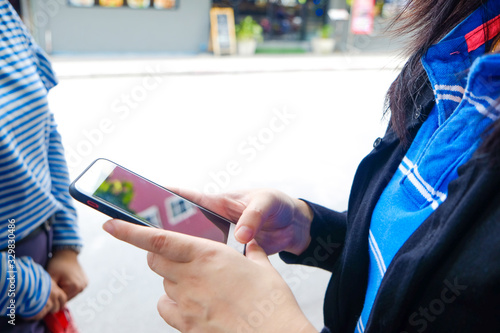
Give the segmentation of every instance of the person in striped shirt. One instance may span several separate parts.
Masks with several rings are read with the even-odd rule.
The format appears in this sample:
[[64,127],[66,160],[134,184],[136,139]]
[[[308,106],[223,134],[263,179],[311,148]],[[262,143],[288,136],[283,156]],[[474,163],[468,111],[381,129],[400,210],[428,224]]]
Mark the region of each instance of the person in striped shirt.
[[62,144],[53,115],[49,110],[47,98],[48,91],[57,84],[51,65],[43,51],[37,46],[18,16],[7,0],[0,0],[0,250],[0,332],[46,332],[42,319],[47,313],[57,311],[86,287],[87,279],[76,258],[82,245],[76,221],[76,213],[68,192],[69,178]]

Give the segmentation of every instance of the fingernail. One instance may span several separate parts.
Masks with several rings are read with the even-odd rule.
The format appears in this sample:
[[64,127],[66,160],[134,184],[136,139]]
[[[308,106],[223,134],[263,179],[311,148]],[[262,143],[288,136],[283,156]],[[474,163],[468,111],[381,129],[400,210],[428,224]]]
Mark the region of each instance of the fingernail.
[[245,243],[249,242],[253,237],[253,230],[245,226],[242,226],[236,231],[235,236],[240,242]]
[[111,234],[113,234],[115,230],[115,228],[114,224],[112,220],[109,220],[111,221],[107,221],[103,226],[103,229],[107,232]]

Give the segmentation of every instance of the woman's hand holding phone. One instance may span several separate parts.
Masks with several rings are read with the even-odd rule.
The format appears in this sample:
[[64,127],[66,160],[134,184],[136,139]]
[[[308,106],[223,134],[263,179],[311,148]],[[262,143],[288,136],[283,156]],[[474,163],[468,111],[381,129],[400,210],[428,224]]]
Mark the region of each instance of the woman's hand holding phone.
[[235,231],[236,240],[245,244],[255,239],[268,255],[284,251],[299,255],[306,249],[310,242],[310,228],[313,216],[311,209],[304,201],[292,198],[279,191],[266,189],[236,192],[213,195],[208,195],[183,189],[171,188],[174,192],[233,221],[238,221]]
[[[97,159],[70,185],[70,193],[75,199],[111,217],[142,225],[146,225],[180,232],[225,243],[243,253],[245,248],[240,244],[246,244],[255,238],[268,255],[283,251],[287,251],[296,254],[302,253],[310,243],[310,226],[312,219],[312,212],[305,202],[290,197],[276,190],[258,190],[217,195],[203,195],[184,190],[163,187],[107,159]],[[238,221],[237,226],[232,223]]]
[[[266,253],[254,240],[247,245],[246,257],[224,244],[173,232],[140,226],[112,219],[104,224],[104,229],[116,238],[148,251],[148,263],[152,270],[164,278],[164,287],[166,294],[162,296],[158,304],[159,313],[167,323],[182,332],[305,332],[317,332],[301,311],[290,289],[268,260]],[[212,200],[212,210],[217,203]],[[265,224],[260,226],[260,230],[264,229]]]
[[[166,295],[158,303],[159,312],[168,323],[183,332],[191,331],[208,332],[315,332],[314,328],[304,316],[286,283],[271,265],[266,255],[284,251],[300,255],[310,243],[310,227],[313,215],[308,205],[304,202],[273,190],[259,190],[217,195],[203,195],[185,190],[162,187],[106,159],[97,159],[70,185],[70,194],[83,203],[112,217],[128,221],[111,220],[104,225],[104,229],[117,238],[148,251],[148,262],[151,269],[163,277]],[[243,250],[242,244],[247,244],[246,256],[242,256]]]

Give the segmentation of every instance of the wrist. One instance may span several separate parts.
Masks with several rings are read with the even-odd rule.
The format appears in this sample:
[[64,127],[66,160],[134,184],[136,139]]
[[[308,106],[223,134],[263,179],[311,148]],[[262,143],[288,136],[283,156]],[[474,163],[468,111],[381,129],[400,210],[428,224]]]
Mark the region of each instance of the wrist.
[[61,245],[59,246],[54,246],[53,249],[54,255],[55,253],[64,252],[72,252],[77,255],[80,253],[82,247],[78,245]]
[[66,248],[55,248],[53,254],[52,259],[56,258],[66,260],[77,260],[78,254],[80,254],[73,249],[64,247]]
[[293,248],[287,251],[296,255],[300,255],[307,249],[311,242],[311,238],[310,233],[311,225],[314,215],[312,210],[307,203],[302,200],[298,199],[294,199],[294,203],[296,208],[294,216],[294,223],[298,231],[296,236],[297,238],[294,242]]
[[297,206],[302,215],[304,216],[306,220],[309,227],[314,217],[314,213],[309,205],[303,200],[299,199],[295,199],[296,201]]

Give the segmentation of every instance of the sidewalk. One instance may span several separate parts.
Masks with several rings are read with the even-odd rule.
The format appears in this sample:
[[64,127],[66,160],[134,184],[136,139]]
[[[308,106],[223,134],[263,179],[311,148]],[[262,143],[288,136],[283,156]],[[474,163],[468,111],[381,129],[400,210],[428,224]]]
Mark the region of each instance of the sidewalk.
[[125,55],[121,57],[88,57],[84,58],[63,56],[51,56],[54,68],[60,79],[73,78],[89,78],[123,76],[137,76],[153,72],[157,75],[204,75],[219,74],[299,72],[352,70],[391,70],[400,68],[404,63],[404,59],[396,54],[365,54],[335,53],[331,55],[320,56],[312,54],[292,55],[256,55],[252,57],[230,56],[218,57],[210,55],[201,55],[188,57],[144,56],[137,56]]

